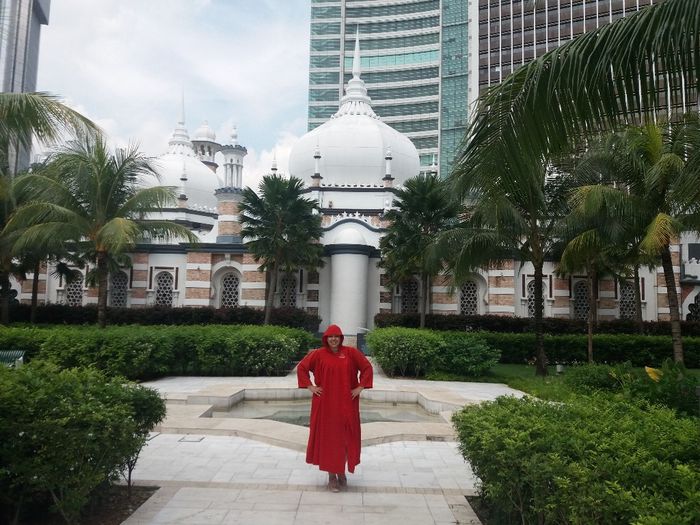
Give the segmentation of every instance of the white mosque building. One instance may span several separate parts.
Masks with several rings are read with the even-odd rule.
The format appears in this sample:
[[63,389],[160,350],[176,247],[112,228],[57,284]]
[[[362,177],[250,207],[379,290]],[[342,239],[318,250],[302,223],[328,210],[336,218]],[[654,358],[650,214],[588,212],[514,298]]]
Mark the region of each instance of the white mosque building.
[[[337,113],[327,122],[304,135],[290,152],[289,173],[305,181],[309,197],[317,201],[322,211],[324,266],[312,274],[301,270],[290,276],[281,276],[275,295],[276,305],[300,308],[321,316],[320,330],[337,323],[350,337],[373,328],[376,313],[418,311],[418,281],[408,281],[400,287],[390,287],[380,267],[379,241],[387,225],[383,215],[393,204],[395,188],[420,172],[419,154],[410,140],[383,122],[374,112],[359,70],[359,49],[356,43],[354,69]],[[238,211],[244,181],[243,168],[247,149],[239,144],[235,128],[228,144],[220,144],[206,121],[189,137],[182,114],[164,154],[157,159],[162,185],[178,187],[177,207],[163,211],[163,217],[187,225],[201,240],[195,245],[180,243],[141,245],[130,255],[132,266],[110,276],[109,305],[136,308],[150,305],[228,308],[239,306],[264,308],[267,280],[242,242]],[[533,265],[515,260],[478,272],[454,291],[447,276],[433,280],[430,302],[431,313],[493,314],[526,317],[533,314]],[[545,317],[586,318],[588,307],[586,276],[557,277],[554,263],[547,263],[544,272]],[[700,306],[700,244],[697,239],[684,239],[672,251],[679,278],[683,318]],[[41,274],[39,303],[63,303],[76,306],[97,302],[97,291],[80,280],[66,284],[51,276],[51,267]],[[605,319],[634,316],[633,283],[607,279],[599,283],[599,317]],[[643,317],[647,320],[667,320],[669,312],[663,271],[659,269],[641,271]],[[31,300],[31,279],[14,285],[23,303]]]

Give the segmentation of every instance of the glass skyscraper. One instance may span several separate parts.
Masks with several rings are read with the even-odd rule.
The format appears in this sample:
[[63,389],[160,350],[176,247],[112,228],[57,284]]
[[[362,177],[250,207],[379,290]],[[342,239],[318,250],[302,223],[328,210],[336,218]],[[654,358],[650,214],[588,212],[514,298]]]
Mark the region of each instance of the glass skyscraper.
[[327,121],[338,108],[344,85],[350,77],[352,54],[356,32],[359,28],[363,76],[376,113],[388,124],[409,137],[418,149],[422,167],[427,170],[434,160],[438,162],[441,176],[448,175],[457,149],[467,130],[470,106],[483,89],[500,82],[512,71],[575,37],[626,16],[660,0],[311,0],[311,39],[308,122],[310,130]]
[[428,169],[436,161],[443,176],[449,169],[457,146],[465,133],[468,117],[467,0],[311,0],[311,42],[309,88],[309,131],[326,121],[337,111],[345,83],[351,78],[352,58],[356,34],[359,30],[362,61],[362,78],[366,83],[374,111],[389,125],[409,137],[418,149],[422,167]]

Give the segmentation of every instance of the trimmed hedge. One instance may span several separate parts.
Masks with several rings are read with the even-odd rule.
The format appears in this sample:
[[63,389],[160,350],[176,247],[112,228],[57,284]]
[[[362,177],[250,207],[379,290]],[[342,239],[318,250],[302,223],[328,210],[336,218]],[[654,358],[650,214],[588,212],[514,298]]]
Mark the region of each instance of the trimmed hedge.
[[472,334],[461,332],[442,332],[404,328],[373,329],[367,336],[367,342],[374,357],[387,375],[414,376],[419,377],[431,372],[445,372],[468,376],[479,376],[486,372],[498,362],[499,352],[492,349],[479,334]]
[[58,513],[69,523],[77,523],[81,511],[95,489],[119,477],[132,465],[146,441],[147,433],[165,417],[165,403],[154,390],[127,383],[123,378],[111,378],[96,370],[86,369],[61,370],[47,363],[33,363],[14,370],[0,367],[0,521],[9,522],[24,512],[45,518],[48,511]]
[[[660,366],[664,360],[673,356],[671,336],[646,336],[627,334],[596,334],[593,339],[593,357],[596,362],[609,363],[629,362],[634,366]],[[501,351],[501,363],[521,364],[533,361],[535,357],[535,333],[501,333],[479,332],[479,336],[490,346]],[[587,361],[587,337],[583,335],[545,335],[544,340],[545,351],[550,363],[582,363]],[[700,338],[683,337],[685,363],[688,368],[700,368]]]
[[493,402],[468,407],[454,415],[453,420],[458,432],[462,453],[481,482],[480,490],[495,523],[537,523],[541,525],[615,523],[692,525],[700,522],[700,448],[698,444],[698,418],[679,418],[672,410],[656,407],[643,408],[635,404],[597,396],[578,400],[565,404],[554,404],[531,398],[502,397]]
[[284,375],[291,368],[293,361],[303,356],[313,344],[313,336],[304,330],[273,326],[113,326],[103,329],[91,326],[78,327],[24,328],[0,328],[0,348],[14,348],[30,350],[29,357],[53,362],[61,367],[92,366],[111,375],[119,375],[132,379],[144,380],[170,375]]
[[[534,320],[529,318],[491,315],[479,315],[471,316],[452,314],[430,314],[426,316],[425,328],[437,330],[460,331],[478,331],[520,333],[534,332]],[[587,334],[586,321],[560,318],[543,318],[544,333],[555,334]],[[375,315],[375,327],[380,328],[396,326],[414,328],[419,328],[419,314],[389,314],[384,313]],[[633,321],[620,319],[608,321],[600,321],[595,329],[596,333],[625,334],[637,334],[637,326]],[[644,335],[671,335],[670,321],[658,321],[652,322],[646,321],[644,325]],[[681,321],[683,336],[695,336],[700,337],[700,322],[694,321]]]
[[[242,307],[223,309],[216,309],[208,307],[175,307],[116,308],[108,307],[107,312],[108,323],[116,325],[132,324],[155,325],[231,324],[263,325],[264,311],[256,308]],[[37,307],[36,324],[97,324],[97,306],[93,305],[74,307],[58,304],[51,304]],[[313,332],[317,332],[320,322],[319,316],[300,309],[288,308],[273,308],[270,324],[304,329]],[[30,319],[30,306],[23,304],[12,305],[9,318],[13,322],[28,323]]]

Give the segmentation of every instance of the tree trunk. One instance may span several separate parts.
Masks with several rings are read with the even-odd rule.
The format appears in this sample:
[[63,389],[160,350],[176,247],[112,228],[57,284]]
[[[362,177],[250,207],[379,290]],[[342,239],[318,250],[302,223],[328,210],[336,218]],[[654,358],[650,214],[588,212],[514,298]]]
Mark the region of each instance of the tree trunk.
[[0,324],[5,325],[9,325],[9,304],[11,285],[10,286],[9,275],[7,272],[0,272]]
[[535,282],[535,325],[536,347],[536,375],[543,377],[547,375],[547,359],[544,348],[543,331],[543,313],[544,308],[543,293],[543,261],[533,261]]
[[593,365],[593,329],[597,315],[597,299],[595,291],[596,281],[595,270],[589,267],[587,273],[589,300],[589,309],[587,319],[587,349],[588,363]]
[[673,357],[675,362],[684,363],[680,318],[678,297],[670,249],[666,244],[661,253],[662,265],[666,283],[671,325],[671,333],[673,345]]
[[269,281],[270,287],[267,292],[265,306],[264,324],[266,325],[270,323],[272,306],[274,301],[274,297],[277,281],[278,267],[276,262],[270,272],[270,277]]
[[644,335],[644,324],[642,314],[641,289],[639,273],[639,266],[635,264],[634,271],[634,281],[635,303],[635,319],[638,329],[638,333]]
[[35,325],[36,317],[36,313],[38,298],[38,294],[39,274],[41,265],[41,261],[37,260],[34,265],[33,271],[32,286],[32,291],[30,313],[30,323]]
[[105,328],[107,323],[106,315],[108,288],[108,268],[107,257],[105,253],[98,253],[97,258],[98,286],[98,303],[97,308],[98,322],[99,328]]
[[419,276],[419,284],[420,288],[419,299],[419,328],[425,328],[425,319],[426,299],[427,301],[426,292],[426,276],[422,271]]

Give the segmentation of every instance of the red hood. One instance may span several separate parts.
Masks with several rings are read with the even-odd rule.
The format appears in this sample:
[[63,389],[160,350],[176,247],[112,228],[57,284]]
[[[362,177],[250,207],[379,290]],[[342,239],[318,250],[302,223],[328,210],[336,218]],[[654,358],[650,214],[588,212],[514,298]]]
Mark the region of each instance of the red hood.
[[329,326],[322,336],[322,340],[323,344],[326,348],[330,348],[326,339],[330,336],[336,336],[334,335],[340,336],[340,344],[342,345],[344,338],[342,331],[339,326],[333,324]]

